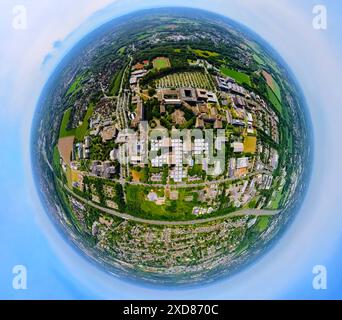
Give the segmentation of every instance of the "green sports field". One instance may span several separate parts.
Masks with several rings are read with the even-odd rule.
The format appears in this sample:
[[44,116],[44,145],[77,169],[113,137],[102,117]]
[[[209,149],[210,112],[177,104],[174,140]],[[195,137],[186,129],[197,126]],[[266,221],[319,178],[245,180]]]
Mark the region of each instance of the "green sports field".
[[250,86],[251,86],[251,82],[250,78],[247,74],[236,71],[222,66],[220,70],[223,75],[230,77],[234,79],[239,83],[242,84],[244,83],[249,85]]
[[165,69],[171,67],[171,64],[169,59],[164,57],[160,57],[153,60],[153,66],[156,70],[160,70]]

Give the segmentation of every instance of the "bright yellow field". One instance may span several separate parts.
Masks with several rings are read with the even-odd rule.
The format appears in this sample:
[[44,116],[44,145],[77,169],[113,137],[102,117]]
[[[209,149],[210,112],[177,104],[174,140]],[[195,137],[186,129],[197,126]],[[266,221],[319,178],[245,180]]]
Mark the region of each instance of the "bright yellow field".
[[252,136],[248,136],[245,138],[244,145],[244,151],[245,153],[249,153],[254,154],[256,151],[257,142],[257,138]]

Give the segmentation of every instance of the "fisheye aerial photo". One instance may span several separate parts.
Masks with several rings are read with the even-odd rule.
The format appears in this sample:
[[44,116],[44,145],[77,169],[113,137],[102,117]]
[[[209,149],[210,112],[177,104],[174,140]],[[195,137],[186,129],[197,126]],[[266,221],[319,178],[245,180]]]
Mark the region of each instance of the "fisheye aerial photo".
[[[256,312],[257,301],[285,301],[291,305],[306,300],[342,300],[342,274],[341,145],[342,3],[334,1],[256,0],[76,0],[22,1],[2,0],[0,6],[0,134],[2,138],[0,164],[0,300],[58,301],[53,313],[66,312],[64,306],[70,301],[84,301],[85,306],[77,311],[95,312],[98,318],[105,309],[118,319],[164,319],[168,318],[227,319],[238,301],[236,311]],[[14,310],[26,312],[25,306]]]
[[54,74],[44,92],[38,111],[32,141],[37,182],[49,212],[65,232],[81,250],[108,270],[146,281],[164,284],[191,284],[212,281],[221,275],[229,276],[259,256],[283,232],[300,204],[308,175],[309,141],[305,106],[300,92],[290,73],[274,52],[252,34],[230,20],[207,12],[190,9],[159,9],[143,11],[110,22],[91,34],[74,48]]

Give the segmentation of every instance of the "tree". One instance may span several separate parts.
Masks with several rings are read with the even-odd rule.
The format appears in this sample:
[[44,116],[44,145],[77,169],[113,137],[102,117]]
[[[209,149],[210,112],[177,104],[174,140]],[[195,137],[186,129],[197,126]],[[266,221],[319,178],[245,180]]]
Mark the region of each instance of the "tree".
[[152,87],[151,86],[148,90],[148,93],[150,97],[154,96],[156,93],[156,89]]
[[115,202],[117,203],[119,211],[121,212],[125,212],[126,207],[124,199],[124,195],[123,188],[121,184],[117,183],[115,186]]

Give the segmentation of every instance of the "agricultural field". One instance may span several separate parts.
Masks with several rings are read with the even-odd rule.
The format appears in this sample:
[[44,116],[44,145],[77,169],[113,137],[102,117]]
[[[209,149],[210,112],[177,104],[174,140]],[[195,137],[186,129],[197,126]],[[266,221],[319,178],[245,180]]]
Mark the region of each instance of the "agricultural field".
[[150,35],[150,33],[148,32],[142,32],[144,33],[140,33],[137,37],[137,40],[141,40],[140,41],[145,39],[149,37]]
[[118,51],[121,56],[123,56],[125,53],[127,48],[128,47],[125,46],[121,47]]
[[72,84],[67,92],[67,95],[71,95],[76,93],[80,90],[82,89],[81,83],[83,79],[83,75],[81,75],[76,78],[76,79]]
[[268,97],[270,101],[277,110],[281,115],[283,110],[281,102],[279,100],[276,95],[273,91],[268,85],[267,87],[267,91]]
[[271,207],[270,205],[270,209],[275,210],[279,208],[280,207],[280,203],[283,198],[283,194],[282,192],[278,192],[278,194],[277,192],[274,198],[273,196]]
[[225,67],[221,67],[220,72],[225,76],[231,77],[231,78],[235,79],[238,83],[242,84],[246,84],[250,86],[251,86],[251,82],[250,77],[246,74],[230,69],[229,69]]
[[93,113],[94,107],[95,106],[91,104],[88,108],[86,114],[82,123],[79,127],[72,129],[68,130],[67,128],[70,118],[72,109],[71,108],[65,111],[62,121],[60,129],[59,137],[61,138],[70,137],[74,137],[79,141],[83,141],[89,127],[89,121]]
[[214,89],[212,84],[206,74],[199,72],[185,72],[183,73],[175,73],[161,78],[156,81],[156,85],[158,89],[165,88],[173,88],[188,87],[205,89],[210,90]]
[[126,69],[121,69],[121,70],[117,72],[113,78],[110,89],[110,95],[114,96],[118,95],[120,88],[122,77],[123,79],[124,71]]
[[94,109],[94,105],[92,104],[91,103],[87,110],[86,114],[81,125],[75,130],[75,138],[79,141],[83,141],[86,135],[89,128],[89,121],[91,117],[93,114]]
[[157,71],[164,69],[169,68],[171,67],[171,63],[169,59],[165,57],[160,57],[153,60],[153,65],[154,69],[159,70]]
[[270,217],[268,216],[258,217],[257,227],[259,230],[259,232],[262,232],[266,230],[268,226],[270,219]]
[[199,57],[204,58],[213,57],[217,57],[221,55],[215,52],[204,50],[195,49],[191,51],[196,54]]
[[261,65],[265,65],[265,62],[264,61],[258,54],[254,53],[253,56],[254,60],[259,64]]
[[75,134],[75,129],[69,130],[67,129],[70,119],[72,109],[70,108],[64,112],[63,117],[60,128],[59,137],[62,138],[72,136],[76,135]]
[[280,87],[279,86],[272,76],[272,75],[266,72],[267,71],[262,71],[262,74],[266,81],[268,86],[269,86],[276,96],[279,101],[281,102],[282,100]]
[[70,165],[72,149],[73,149],[74,137],[75,136],[72,136],[68,137],[60,138],[58,142],[58,150],[61,157],[66,164]]

